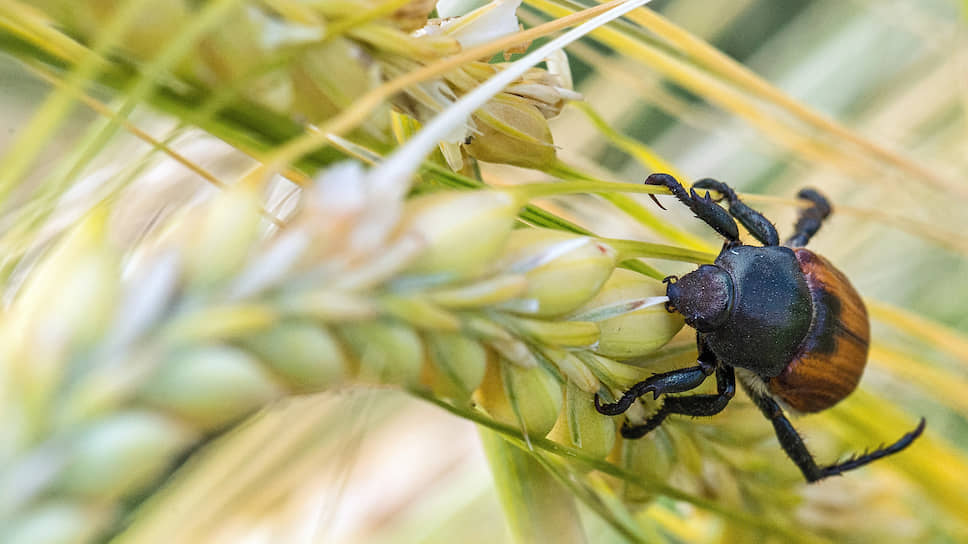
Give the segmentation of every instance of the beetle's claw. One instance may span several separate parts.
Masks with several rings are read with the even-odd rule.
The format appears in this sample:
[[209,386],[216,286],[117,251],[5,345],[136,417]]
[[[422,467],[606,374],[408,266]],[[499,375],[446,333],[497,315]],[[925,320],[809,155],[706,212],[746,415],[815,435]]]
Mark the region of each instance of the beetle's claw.
[[606,414],[609,412],[612,405],[610,404],[602,404],[601,400],[598,394],[595,394],[594,399],[594,404],[595,408],[599,413]]
[[705,195],[699,196],[695,189],[691,189],[691,195],[694,200],[699,200],[710,205],[712,205],[714,201],[711,197],[709,192],[707,191]]
[[621,414],[627,410],[627,409],[622,400],[614,403],[602,403],[598,394],[596,394],[594,398],[594,405],[596,409],[600,414],[612,416]]

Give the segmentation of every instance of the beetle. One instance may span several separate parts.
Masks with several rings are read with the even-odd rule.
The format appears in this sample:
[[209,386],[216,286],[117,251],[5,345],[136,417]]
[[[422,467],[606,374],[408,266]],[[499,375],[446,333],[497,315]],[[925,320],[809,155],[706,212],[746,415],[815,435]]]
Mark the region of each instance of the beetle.
[[[630,388],[615,403],[602,403],[596,394],[595,408],[604,415],[623,414],[638,398],[651,392],[654,397],[693,390],[715,373],[717,393],[663,397],[663,405],[642,424],[624,423],[620,434],[626,438],[639,438],[658,427],[669,415],[712,416],[722,411],[735,394],[737,377],[748,395],[773,426],[781,447],[810,483],[857,468],[906,448],[925,430],[925,420],[894,443],[832,465],[819,466],[784,411],[807,413],[822,411],[844,399],[856,388],[866,364],[870,340],[868,315],[864,303],[845,275],[822,257],[804,248],[832,210],[827,200],[813,189],[802,189],[797,196],[810,202],[797,219],[794,234],[781,246],[775,226],[760,213],[744,204],[727,184],[709,178],[698,181],[689,192],[670,174],[651,174],[644,183],[664,187],[726,240],[714,264],[704,265],[680,278],[666,277],[667,311],[682,313],[687,325],[697,330],[697,366],[656,374]],[[742,244],[735,219],[739,221],[763,246]],[[714,191],[721,196],[714,201],[708,193],[700,198],[695,188]],[[726,199],[729,212],[716,203]]]

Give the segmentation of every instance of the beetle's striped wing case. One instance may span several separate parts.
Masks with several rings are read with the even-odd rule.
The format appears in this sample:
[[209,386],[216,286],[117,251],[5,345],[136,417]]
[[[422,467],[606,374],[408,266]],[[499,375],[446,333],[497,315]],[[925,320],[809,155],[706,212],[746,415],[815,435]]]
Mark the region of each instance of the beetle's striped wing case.
[[769,391],[800,412],[816,412],[831,407],[851,393],[860,381],[868,356],[870,333],[868,314],[860,296],[843,273],[825,259],[806,249],[796,247],[794,251],[810,289],[814,308],[810,329],[795,358],[783,372],[768,382]]

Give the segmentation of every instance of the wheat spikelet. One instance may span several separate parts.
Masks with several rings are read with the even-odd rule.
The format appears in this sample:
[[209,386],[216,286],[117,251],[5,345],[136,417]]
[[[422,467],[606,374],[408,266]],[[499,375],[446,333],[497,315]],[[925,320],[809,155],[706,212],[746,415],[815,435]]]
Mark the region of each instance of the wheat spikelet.
[[[513,194],[498,191],[446,192],[396,202],[370,192],[365,171],[348,164],[329,170],[305,194],[299,211],[282,231],[270,233],[271,225],[260,216],[260,196],[253,187],[235,186],[137,244],[138,261],[121,267],[120,253],[105,240],[105,211],[94,212],[33,264],[29,279],[10,296],[16,301],[4,321],[1,334],[12,344],[4,412],[11,415],[7,439],[12,479],[27,466],[48,467],[30,491],[5,486],[5,517],[30,527],[44,511],[53,492],[61,504],[85,512],[95,500],[103,516],[78,516],[80,532],[110,516],[110,503],[142,490],[192,443],[279,398],[293,393],[331,389],[350,381],[430,390],[465,403],[474,390],[482,407],[495,417],[544,437],[557,420],[564,400],[562,382],[577,384],[569,393],[570,439],[579,446],[586,419],[614,439],[614,423],[586,403],[601,385],[580,359],[561,348],[598,352],[599,326],[592,321],[568,321],[567,316],[597,295],[616,266],[615,251],[589,237],[539,230],[519,231],[526,243],[511,243],[511,228],[521,204]],[[654,326],[615,335],[605,345],[621,342],[622,337],[653,338],[643,350],[625,342],[624,356],[643,355],[669,339],[683,323],[665,312],[652,312]],[[400,220],[377,231],[369,219],[376,213],[396,215]],[[586,443],[603,456],[610,441],[594,434]],[[611,314],[611,321],[635,314],[635,310]]]

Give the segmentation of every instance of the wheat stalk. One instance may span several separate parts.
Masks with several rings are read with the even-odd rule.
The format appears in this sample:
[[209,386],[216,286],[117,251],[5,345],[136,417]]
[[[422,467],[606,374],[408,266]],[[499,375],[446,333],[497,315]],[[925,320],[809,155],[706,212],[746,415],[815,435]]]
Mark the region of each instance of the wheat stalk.
[[[546,435],[557,418],[563,401],[560,382],[565,375],[578,379],[586,393],[582,400],[600,388],[596,377],[575,357],[559,349],[622,345],[621,335],[600,339],[598,325],[590,321],[546,320],[575,310],[597,294],[615,267],[619,253],[600,240],[541,231],[512,231],[510,227],[528,199],[527,192],[442,193],[404,200],[404,192],[390,189],[414,164],[408,157],[419,151],[400,152],[412,165],[392,174],[389,166],[366,173],[349,163],[328,170],[303,195],[299,211],[279,233],[265,222],[259,184],[244,182],[227,189],[209,204],[179,216],[130,248],[114,247],[108,239],[110,206],[102,205],[35,259],[23,259],[16,266],[31,272],[7,292],[12,301],[2,335],[16,345],[5,368],[4,400],[11,424],[7,428],[3,515],[15,538],[40,531],[54,513],[64,519],[63,535],[94,535],[115,522],[119,502],[141,490],[170,468],[173,459],[203,436],[226,426],[283,395],[334,388],[346,380],[411,388],[429,387],[439,395],[464,401],[479,389],[481,403],[496,417],[519,424],[530,433]],[[614,441],[613,422],[582,405],[583,418],[610,429]],[[539,365],[535,355],[557,350],[557,368]],[[682,325],[661,326],[653,343],[659,346]],[[36,478],[25,487],[21,480],[28,467],[43,467]],[[656,323],[677,322],[659,309],[651,312]],[[486,368],[493,376],[482,388]],[[602,318],[622,319],[622,311]]]

